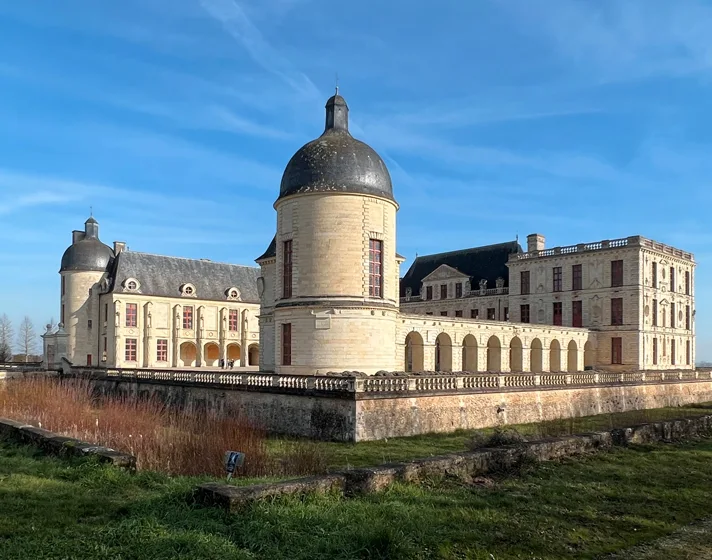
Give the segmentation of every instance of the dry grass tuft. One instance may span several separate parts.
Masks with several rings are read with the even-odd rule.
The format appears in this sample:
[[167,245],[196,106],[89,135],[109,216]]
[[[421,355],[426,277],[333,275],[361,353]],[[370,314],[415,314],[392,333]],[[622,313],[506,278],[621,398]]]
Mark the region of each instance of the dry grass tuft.
[[138,469],[159,471],[174,475],[224,475],[223,460],[225,451],[234,450],[246,453],[246,461],[237,476],[277,476],[311,474],[324,471],[327,462],[318,449],[307,442],[294,444],[277,458],[268,454],[265,432],[238,416],[226,417],[207,412],[186,412],[170,408],[155,400],[134,398],[123,396],[96,398],[88,380],[35,377],[0,384],[0,416],[22,421],[65,435],[131,453],[136,456]]

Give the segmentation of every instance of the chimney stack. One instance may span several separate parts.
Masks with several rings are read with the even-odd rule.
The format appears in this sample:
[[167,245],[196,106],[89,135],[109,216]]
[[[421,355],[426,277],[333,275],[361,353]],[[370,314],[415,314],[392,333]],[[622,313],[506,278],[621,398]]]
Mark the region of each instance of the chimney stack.
[[72,244],[74,244],[81,240],[85,238],[85,232],[83,231],[77,230],[73,230],[72,233]]
[[114,256],[116,256],[124,250],[126,246],[126,242],[114,241]]
[[532,252],[541,251],[545,249],[545,237],[541,234],[534,233],[527,236],[527,252]]

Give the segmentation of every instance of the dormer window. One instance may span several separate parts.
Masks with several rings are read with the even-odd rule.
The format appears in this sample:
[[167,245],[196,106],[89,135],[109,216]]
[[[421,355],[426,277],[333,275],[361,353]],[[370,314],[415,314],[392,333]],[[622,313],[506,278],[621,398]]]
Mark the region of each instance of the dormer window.
[[133,278],[127,278],[123,283],[123,292],[138,292],[140,288],[140,284],[137,279]]
[[183,284],[180,289],[181,295],[181,296],[186,297],[196,297],[196,291],[195,286],[189,283]]
[[239,289],[232,287],[226,291],[226,295],[228,300],[233,300],[237,301],[240,300],[240,294],[241,296]]

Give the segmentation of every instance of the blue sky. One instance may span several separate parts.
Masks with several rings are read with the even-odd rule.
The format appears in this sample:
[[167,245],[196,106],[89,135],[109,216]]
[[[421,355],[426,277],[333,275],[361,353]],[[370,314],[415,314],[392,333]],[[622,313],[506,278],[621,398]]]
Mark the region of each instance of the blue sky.
[[712,234],[708,225],[712,195],[712,2],[688,0],[448,0],[438,2],[297,0],[123,0],[119,2],[35,0],[0,3],[0,242],[0,309],[18,322],[27,313],[38,327],[58,316],[59,262],[74,229],[80,229],[92,205],[105,243],[123,239],[134,250],[249,264],[267,247],[275,228],[274,202],[284,166],[297,148],[323,131],[323,103],[332,92],[336,73],[351,110],[352,133],[372,145],[384,158],[392,174],[399,210],[398,250],[406,257],[515,239],[535,231],[546,235],[548,247],[640,234],[696,253],[698,359],[712,359],[712,304],[709,290]]

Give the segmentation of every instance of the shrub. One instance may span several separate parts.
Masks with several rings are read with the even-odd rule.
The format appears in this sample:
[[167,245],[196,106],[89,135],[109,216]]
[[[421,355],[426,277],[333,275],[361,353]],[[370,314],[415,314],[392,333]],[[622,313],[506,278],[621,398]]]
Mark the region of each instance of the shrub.
[[208,411],[184,411],[170,408],[155,399],[139,399],[123,395],[95,398],[89,380],[34,377],[0,384],[0,415],[39,426],[54,432],[131,453],[137,457],[137,468],[159,471],[174,475],[224,475],[223,458],[226,450],[242,451],[246,454],[245,464],[236,475],[241,476],[269,476],[310,474],[325,469],[326,460],[305,443],[296,442],[282,453],[279,459],[270,456],[267,449],[265,432],[237,415],[219,416]]

